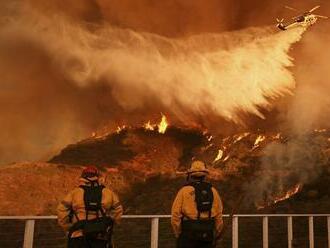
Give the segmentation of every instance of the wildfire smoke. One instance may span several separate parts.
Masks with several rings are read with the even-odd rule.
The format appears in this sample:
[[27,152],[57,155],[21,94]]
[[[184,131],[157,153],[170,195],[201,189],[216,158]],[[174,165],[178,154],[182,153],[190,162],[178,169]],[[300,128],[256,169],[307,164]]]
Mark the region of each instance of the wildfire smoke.
[[[11,123],[17,123],[14,129],[18,137],[1,148],[3,161],[24,158],[28,159],[42,157],[66,144],[87,136],[106,123],[116,126],[129,125],[147,121],[160,112],[166,111],[176,124],[185,123],[197,123],[211,127],[213,120],[206,116],[213,116],[237,123],[241,122],[239,112],[250,113],[263,117],[259,107],[270,108],[269,100],[291,93],[295,86],[295,81],[288,67],[292,66],[292,61],[288,54],[289,47],[299,40],[304,30],[298,29],[286,32],[276,32],[270,27],[253,28],[220,34],[203,34],[180,38],[169,38],[154,34],[119,28],[109,24],[88,25],[60,14],[47,16],[41,13],[30,7],[21,8],[16,14],[2,19],[0,52],[1,82],[5,82],[2,86],[2,98],[4,105],[1,118],[2,128],[11,133]],[[17,117],[7,104],[12,101],[12,109],[21,109],[21,115]],[[45,122],[50,122],[44,135],[38,132]],[[31,124],[23,120],[29,116],[34,118]],[[21,62],[23,58],[28,60],[28,66]],[[34,145],[28,145],[22,140],[28,140]],[[36,105],[42,107],[35,111]]]

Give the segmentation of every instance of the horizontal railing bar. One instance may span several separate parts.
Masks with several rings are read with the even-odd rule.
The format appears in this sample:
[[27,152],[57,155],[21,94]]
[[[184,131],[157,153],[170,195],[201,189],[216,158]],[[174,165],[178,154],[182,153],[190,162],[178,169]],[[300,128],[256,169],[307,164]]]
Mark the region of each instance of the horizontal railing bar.
[[170,215],[123,215],[122,218],[132,219],[132,218],[134,219],[138,218],[142,219],[140,218],[144,219],[159,218],[169,218],[172,216]]
[[330,214],[238,214],[233,216],[242,217],[292,217],[325,217],[330,216]]
[[57,219],[57,216],[0,216],[0,220],[35,220],[52,219]]
[[[246,218],[251,217],[330,217],[330,214],[238,214],[236,215],[232,215],[234,216]],[[44,220],[57,219],[57,216],[51,215],[53,216],[0,216],[0,220]],[[141,219],[160,218],[169,218],[172,216],[170,215],[123,215],[123,218],[130,219]],[[223,217],[229,217],[229,215],[224,213]]]

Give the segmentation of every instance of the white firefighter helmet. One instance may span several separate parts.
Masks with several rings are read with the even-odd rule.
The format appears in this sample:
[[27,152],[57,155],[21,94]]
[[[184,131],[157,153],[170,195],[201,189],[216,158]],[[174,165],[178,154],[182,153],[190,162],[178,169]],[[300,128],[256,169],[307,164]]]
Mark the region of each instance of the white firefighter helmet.
[[192,163],[190,168],[187,172],[187,174],[197,177],[206,176],[209,172],[204,162],[198,160],[193,162]]

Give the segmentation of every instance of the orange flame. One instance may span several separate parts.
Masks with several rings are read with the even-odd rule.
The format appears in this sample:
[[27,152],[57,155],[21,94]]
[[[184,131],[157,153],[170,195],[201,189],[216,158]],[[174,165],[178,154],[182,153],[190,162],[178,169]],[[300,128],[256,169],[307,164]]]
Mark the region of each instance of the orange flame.
[[238,135],[238,138],[236,135],[236,137],[233,143],[234,143],[234,144],[238,142],[249,135],[250,133],[249,132],[245,132],[245,133]]
[[158,127],[158,132],[162,134],[164,134],[166,132],[168,125],[167,119],[165,115],[162,115],[161,122],[157,125]]
[[122,130],[126,129],[126,125],[122,125],[124,126],[118,126],[116,130],[117,133],[119,134]]
[[269,202],[264,205],[258,205],[257,207],[258,209],[262,209],[269,206],[273,205],[277,203],[288,199],[299,192],[302,188],[302,184],[298,184],[290,190],[285,193],[284,195],[277,197],[276,197],[271,201],[273,202]]
[[292,189],[287,192],[286,193],[284,196],[277,198],[274,200],[274,204],[275,204],[279,202],[283,201],[290,198],[290,197],[294,195],[300,191],[302,187],[302,184],[299,184],[297,185]]
[[230,157],[228,154],[223,160],[223,162],[226,162]]
[[144,128],[147,130],[153,131],[155,128],[154,126],[156,125],[152,125],[149,120],[148,122],[144,124]]
[[267,138],[263,135],[259,135],[256,139],[254,145],[254,147],[257,147],[259,144],[260,143],[266,139]]
[[220,148],[218,151],[218,153],[216,157],[213,162],[217,162],[219,160],[223,157],[223,152]]

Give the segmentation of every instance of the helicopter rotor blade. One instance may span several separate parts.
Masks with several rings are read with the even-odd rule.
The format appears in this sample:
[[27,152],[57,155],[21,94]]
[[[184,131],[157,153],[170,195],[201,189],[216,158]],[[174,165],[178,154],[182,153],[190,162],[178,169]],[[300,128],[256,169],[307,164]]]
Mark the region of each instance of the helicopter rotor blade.
[[318,6],[316,6],[307,12],[311,13],[315,11],[317,9],[321,7],[319,4]]
[[288,6],[284,6],[285,8],[296,12],[300,12],[298,10],[292,7]]
[[319,18],[328,19],[330,17],[319,15],[314,15]]

